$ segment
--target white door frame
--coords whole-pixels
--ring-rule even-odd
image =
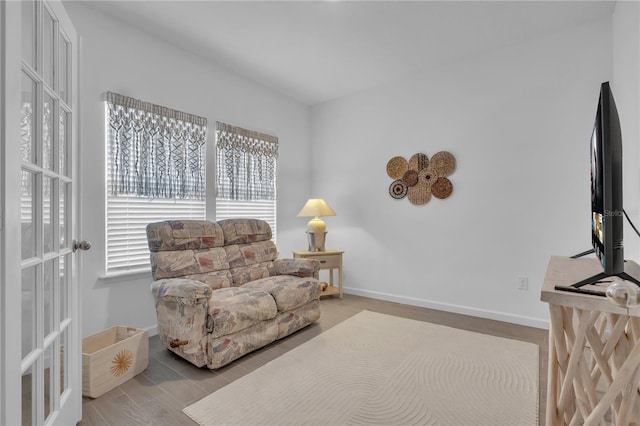
[[[15,184],[20,178],[20,165],[18,161],[4,161],[3,166],[2,187],[4,218],[3,238],[2,277],[0,284],[2,307],[0,313],[2,328],[0,348],[16,347],[16,350],[2,350],[2,363],[0,367],[0,374],[3,378],[1,390],[0,423],[10,425],[20,424],[21,412],[10,407],[21,407],[21,396],[16,394],[15,389],[21,389],[21,355],[20,344],[21,340],[20,329],[21,320],[19,306],[15,301],[21,300],[20,287],[20,253],[18,249],[21,245],[20,224],[19,207],[8,201],[18,199],[19,194]],[[2,120],[2,139],[3,159],[12,158],[20,159],[18,148],[7,141],[19,141],[20,110],[16,107],[21,103],[20,75],[21,70],[19,65],[21,59],[21,21],[15,18],[21,16],[21,2],[10,2],[2,1],[0,5],[3,9],[2,20],[3,37],[1,65],[3,69],[2,82]],[[17,38],[20,42],[8,42]]]
[[[0,330],[0,425],[21,425],[22,400],[21,393],[22,386],[21,309],[21,216],[20,207],[21,155],[19,143],[20,137],[20,107],[22,100],[21,80],[22,76],[22,6],[20,1],[0,1],[0,101]],[[80,303],[80,289],[78,283],[78,255],[72,255],[69,316],[71,320],[65,354],[68,359],[68,390],[60,400],[66,408],[47,419],[47,424],[74,424],[81,419],[82,403]],[[46,0],[73,44],[71,71],[77,84],[71,83],[71,108],[73,112],[72,122],[67,127],[71,134],[72,142],[70,150],[72,160],[68,164],[73,179],[71,201],[68,210],[72,217],[78,217],[78,169],[78,102],[79,96],[77,83],[79,66],[78,49],[78,37],[72,24],[64,9],[60,0]],[[69,226],[73,237],[78,235],[77,222],[70,222]]]

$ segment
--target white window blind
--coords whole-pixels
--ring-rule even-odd
[[[146,224],[165,220],[192,219],[205,220],[205,200],[156,199],[108,196],[106,220],[107,226],[107,250],[106,269],[108,274],[115,274],[125,272],[135,272],[149,269],[149,254],[146,232]]]
[[[276,212],[277,198],[277,171],[278,141],[277,137],[217,122],[216,127],[216,220],[232,218],[255,218],[265,220],[271,226],[274,241],[277,234]]]
[[[205,187],[205,163],[206,119],[111,93],[107,94],[105,123],[107,142],[106,252],[105,271],[107,275],[144,271],[149,269],[149,253],[146,232],[146,224],[164,220],[195,219],[204,221],[206,212],[204,195]]]
[[[220,220],[232,218],[256,218],[264,220],[269,223],[272,229],[272,234],[275,242],[276,230],[276,200],[257,200],[253,201],[233,200],[227,200],[216,198],[216,220]]]

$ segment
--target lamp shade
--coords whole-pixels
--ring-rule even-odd
[[[297,216],[300,217],[310,217],[331,216],[335,216],[336,214],[326,202],[322,199],[309,199],[300,211]]]

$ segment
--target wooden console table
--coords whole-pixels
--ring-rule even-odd
[[[581,424],[590,425],[609,424],[624,425],[640,423],[640,307],[628,310],[613,305],[606,297],[566,292],[554,289],[556,285],[567,286],[602,271],[598,259],[590,258],[573,259],[566,257],[551,257],[548,266],[540,299],[548,303],[550,311],[549,352],[546,422],[548,426]],[[640,276],[640,267],[636,262],[626,261],[625,270],[635,276]],[[602,289],[606,289],[609,283],[601,283]]]

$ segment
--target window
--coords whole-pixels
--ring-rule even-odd
[[[274,240],[276,235],[276,189],[278,146],[278,138],[276,137],[217,122],[216,127],[216,166],[217,174],[216,185],[216,220],[237,217],[246,217],[263,219],[269,223],[272,229]]]
[[[106,275],[149,270],[149,257],[146,229],[148,223],[169,219],[205,219],[205,163],[206,119],[117,94],[108,91],[106,104],[107,166],[106,257]]]

